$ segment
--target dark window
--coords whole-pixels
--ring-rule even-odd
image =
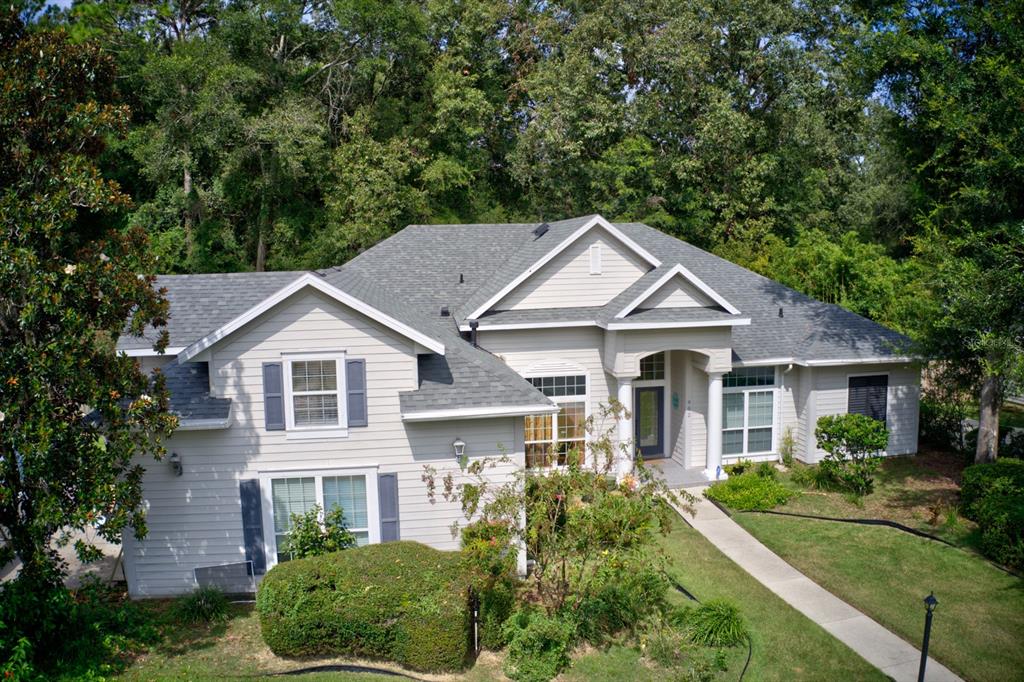
[[[849,377],[848,401],[848,412],[866,415],[886,423],[887,413],[887,399],[888,377],[884,374],[874,376]]]

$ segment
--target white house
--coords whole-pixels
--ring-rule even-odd
[[[917,446],[919,367],[904,351],[904,337],[833,305],[824,304],[642,224],[612,224],[598,215],[542,224],[411,226],[345,264],[325,271],[160,276],[171,303],[168,354],[156,356],[146,338],[123,338],[120,350],[165,373],[181,426],[167,444],[172,461],[148,462],[144,485],[149,532],[144,540],[125,539],[125,573],[133,597],[177,594],[195,588],[194,568],[250,561],[257,575],[276,563],[290,513],[340,504],[361,543],[413,539],[447,550],[458,546],[449,528],[461,515],[456,506],[427,499],[423,465],[458,472],[453,443],[460,440],[470,458],[507,453],[514,464],[494,473],[507,476],[514,466],[546,466],[545,453],[565,451],[584,438],[583,421],[614,397],[632,412],[617,431],[675,484],[717,478],[722,465],[741,458],[775,459],[787,429],[796,441],[796,457],[810,463],[820,458],[813,434],[817,417],[856,410],[884,420],[891,433],[888,454],[914,453]]]

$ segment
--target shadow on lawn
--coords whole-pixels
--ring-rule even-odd
[[[160,606],[154,616],[159,623],[160,639],[151,646],[152,651],[164,657],[172,658],[210,649],[222,643],[232,621],[249,615],[253,607],[251,604],[230,604],[224,619],[209,623],[201,622],[188,622],[179,616],[175,601],[171,600]]]

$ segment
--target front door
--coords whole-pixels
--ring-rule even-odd
[[[644,387],[635,389],[634,406],[635,442],[642,456],[646,459],[664,457],[664,386]]]

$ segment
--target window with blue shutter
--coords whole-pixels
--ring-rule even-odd
[[[349,427],[364,427],[368,425],[368,417],[365,360],[361,359],[351,359],[346,361],[347,414]]]
[[[875,375],[873,376],[864,376],[850,377],[848,387],[848,413],[866,415],[885,423],[887,418],[887,399],[888,375]]]
[[[263,382],[264,404],[265,426],[266,430],[285,430],[285,422],[282,363],[278,362],[263,363]]]

